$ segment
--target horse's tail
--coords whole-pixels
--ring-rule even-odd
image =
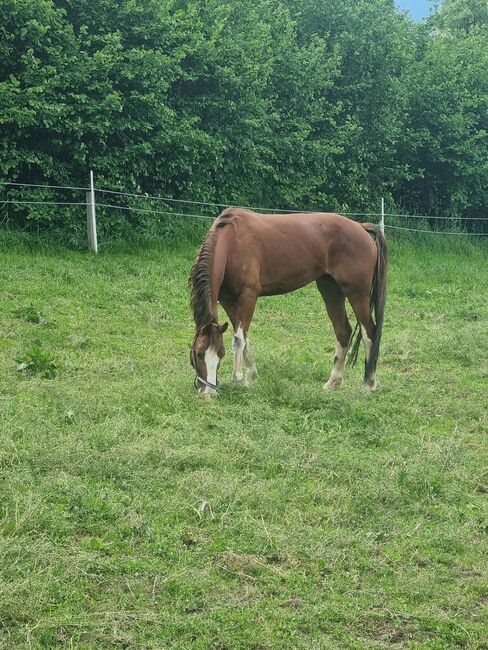
[[[369,377],[375,372],[379,354],[381,337],[383,326],[386,297],[388,254],[388,247],[383,233],[380,227],[374,224],[367,223],[363,223],[362,226],[368,233],[374,234],[377,248],[377,259],[370,294],[370,306],[371,312],[374,318],[375,325],[371,351],[369,359],[365,369],[365,377]],[[352,365],[356,362],[361,341],[361,331],[358,322],[353,335],[353,343],[351,349],[349,361]]]

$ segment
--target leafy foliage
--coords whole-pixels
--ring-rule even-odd
[[[0,0],[2,19],[0,27],[0,174],[11,181],[86,186],[89,168],[95,171],[97,186],[209,202],[285,207],[362,210],[377,207],[379,196],[389,196],[404,207],[442,215],[483,215],[487,202],[487,154],[488,48],[486,3],[479,0],[445,0],[427,26],[414,24],[396,9],[393,0],[303,0],[299,4],[290,0],[146,0],[143,4],[128,0]],[[84,206],[28,205],[9,205],[8,222],[23,227],[59,230],[73,242],[85,233]],[[101,208],[99,223],[102,236],[114,237],[139,230],[177,236],[179,228],[163,214]],[[0,198],[36,201],[84,202],[84,193],[41,189],[0,191]],[[161,213],[174,211],[174,203],[157,204]],[[130,198],[116,204],[130,208]],[[214,217],[215,208],[204,213]]]
[[[398,199],[409,193],[410,203],[429,213],[454,217],[487,217],[488,196],[488,30],[480,25],[478,30],[473,22],[470,29],[460,27],[461,3],[448,1],[432,24],[438,28],[437,37],[425,40],[422,56],[410,73],[411,99],[406,125],[403,156],[412,175],[399,184],[396,193]],[[476,3],[463,3],[462,14],[465,18]],[[476,21],[476,14],[472,14],[472,20]]]

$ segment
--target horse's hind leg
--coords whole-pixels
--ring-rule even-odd
[[[364,386],[367,390],[374,391],[377,386],[375,374],[375,370],[368,371],[368,362],[370,358],[373,342],[375,327],[371,313],[369,293],[365,291],[360,295],[347,296],[357,318],[361,331],[361,335],[365,350],[365,363]]]
[[[350,340],[352,331],[347,315],[345,307],[345,297],[343,292],[331,276],[324,276],[315,282],[319,290],[325,303],[326,309],[333,326],[336,337],[336,348],[334,362],[329,379],[323,387],[327,390],[333,389],[339,386],[343,378],[346,355]]]
[[[250,344],[248,335],[246,332],[245,340],[244,355],[244,359],[246,366],[247,370],[246,379],[246,384],[251,384],[257,376],[257,370],[256,366],[254,362],[253,356]]]

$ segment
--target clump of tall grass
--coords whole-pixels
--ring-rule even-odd
[[[41,346],[37,345],[28,349],[16,358],[17,366],[17,371],[29,375],[38,375],[42,378],[51,379],[56,376],[58,369],[53,352],[43,350]]]

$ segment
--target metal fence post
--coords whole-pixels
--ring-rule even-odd
[[[95,195],[93,171],[90,171],[90,190],[86,192],[87,214],[87,222],[88,244],[89,249],[91,252],[98,253],[98,247],[96,223],[96,218]]]
[[[383,234],[384,234],[385,225],[384,216],[385,216],[384,209],[384,198],[382,198],[381,201],[381,209],[380,228]]]

